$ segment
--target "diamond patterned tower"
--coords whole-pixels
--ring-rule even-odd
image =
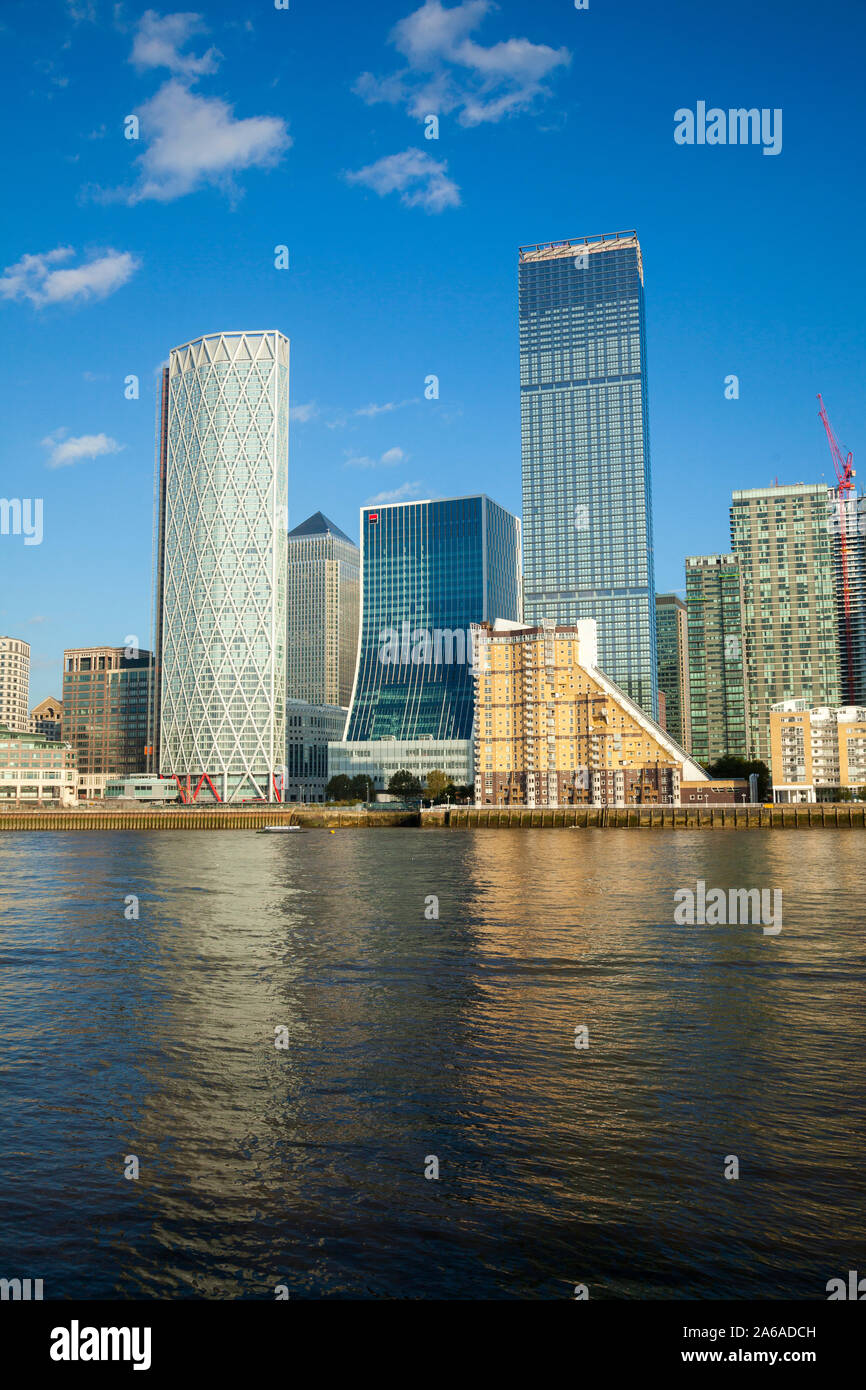
[[[178,779],[184,800],[278,800],[274,777],[285,762],[287,528],[289,385],[289,340],[276,331],[217,333],[173,349],[164,376],[159,448],[156,590],[157,655],[155,681],[160,773]]]

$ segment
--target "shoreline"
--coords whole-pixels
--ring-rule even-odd
[[[603,828],[608,829],[801,829],[805,828],[866,829],[866,803],[814,803],[802,805],[756,806],[659,806],[530,808],[486,807],[440,807],[423,811],[364,811],[316,806],[246,810],[223,807],[189,810],[141,808],[119,809],[17,810],[0,812],[0,832],[173,831],[257,831],[268,826],[293,824],[312,829],[406,828],[445,829]]]

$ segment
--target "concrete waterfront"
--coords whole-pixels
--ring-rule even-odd
[[[755,829],[845,828],[866,829],[866,803],[815,803],[803,805],[753,806],[652,806],[531,808],[509,807],[437,807],[422,811],[372,811],[323,806],[241,809],[227,806],[178,810],[77,808],[68,810],[32,809],[0,812],[0,831],[181,831],[256,830],[275,825],[298,825],[305,828],[334,830],[366,828],[420,827],[434,829],[522,828]]]

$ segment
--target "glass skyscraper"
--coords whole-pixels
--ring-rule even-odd
[[[657,652],[658,690],[665,696],[666,730],[685,751],[691,751],[691,720],[688,673],[688,631],[686,606],[674,593],[656,595]]]
[[[474,685],[471,664],[471,624],[503,618],[516,621],[520,618],[520,524],[517,518],[484,495],[361,508],[362,566],[362,603],[358,666],[346,734],[346,740],[415,739],[468,740],[472,734],[474,714]]]
[[[736,555],[729,553],[687,557],[685,562],[688,635],[688,665],[692,756],[705,765],[727,755],[745,758],[749,755],[749,722],[743,634],[743,597],[740,567]]]
[[[204,337],[172,350],[164,381],[159,457],[157,564],[157,661],[160,774],[178,778],[184,799],[277,800],[275,775],[286,763],[286,637],[289,342],[280,332],[227,332]]]
[[[653,557],[643,269],[640,245],[634,232],[522,247],[519,256],[519,289],[525,617],[534,626],[545,618],[568,624],[590,617],[598,623],[599,667],[654,719],[658,717],[654,567]]]

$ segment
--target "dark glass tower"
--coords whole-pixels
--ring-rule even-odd
[[[599,667],[654,719],[658,716],[655,613],[643,271],[640,246],[634,232],[520,248],[519,284],[525,619],[535,625],[546,617],[565,624],[592,617],[598,623]]]
[[[362,570],[361,626],[357,672],[345,737],[347,741],[436,739],[467,740],[473,735],[474,689],[470,644],[470,625],[498,619],[520,620],[520,524],[517,518],[484,495],[459,498],[364,507],[361,512]]]

